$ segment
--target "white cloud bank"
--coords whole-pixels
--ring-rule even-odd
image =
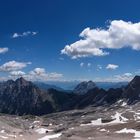
[[[45,72],[47,71],[43,68],[39,68],[39,67],[34,69],[30,71],[25,73],[26,72],[20,70],[24,68],[29,64],[31,63],[29,61],[28,63],[22,62],[11,61],[6,63],[1,66],[0,67],[0,71],[4,72],[8,72],[9,74],[10,75],[6,78],[5,78],[6,80],[10,78],[13,79],[20,78],[18,77],[23,77],[28,80],[35,81],[53,81],[61,79],[63,76],[63,74],[55,72]]]
[[[11,71],[10,74],[10,76],[19,77],[20,75],[20,77],[25,75],[26,73],[22,71]]]
[[[113,64],[108,64],[106,67],[106,69],[114,70],[118,68],[120,66]]]
[[[128,47],[134,50],[140,50],[140,22],[136,23],[128,22],[121,20],[115,20],[111,21],[109,26],[105,29],[98,28],[94,29],[87,28],[82,31],[79,36],[82,38],[74,43],[69,45],[66,45],[64,49],[62,51],[61,49],[61,54],[65,54],[69,56],[74,59],[82,57],[95,56],[102,56],[109,55],[109,52],[108,52],[103,49],[120,49],[126,47]]]
[[[47,81],[58,80],[63,77],[63,74],[55,72],[45,72],[47,71],[43,68],[39,68],[39,67],[34,69],[30,71],[25,73],[22,69],[27,67],[27,66],[32,63],[30,62],[22,62],[14,61],[15,60],[7,62],[0,66],[0,72],[4,72],[9,74],[8,77],[3,78],[3,77],[0,78],[0,82],[2,80],[8,80],[10,78],[15,79],[21,77],[21,76],[28,80],[35,81]]]
[[[25,75],[25,79],[26,78],[30,80],[37,81],[48,81],[51,80],[49,81],[58,80],[63,77],[63,74],[54,72],[48,73],[50,72],[45,72],[47,71],[43,68],[37,68],[33,69],[33,70],[28,73],[30,74]]]
[[[38,34],[38,32],[30,31],[26,31],[28,32],[19,33],[15,33],[12,35],[12,39],[13,38],[26,37],[30,35],[30,36],[34,36]]]
[[[15,71],[20,70],[24,68],[29,64],[31,64],[31,62],[19,62],[12,60],[14,61],[11,61],[7,62],[0,66],[0,71],[6,72],[11,71]]]
[[[14,79],[16,79],[20,77],[23,77],[28,80],[33,81],[53,81],[61,79],[63,76],[63,74],[58,73],[54,72],[48,73],[50,72],[45,72],[47,71],[43,68],[36,68],[26,73],[22,71],[18,70],[20,71],[9,71],[9,76],[7,77]]]
[[[125,73],[120,75],[116,75],[115,74],[114,79],[116,79],[116,81],[131,81],[133,79],[134,75],[131,73]]]
[[[95,80],[97,82],[123,82],[130,81],[134,78],[135,74],[133,73],[132,73],[126,72],[128,73],[124,73],[116,75],[105,77],[106,78],[96,77]]]

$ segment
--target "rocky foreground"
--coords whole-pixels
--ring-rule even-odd
[[[0,138],[1,140],[5,139],[10,140],[50,140],[54,139],[55,140],[140,140],[140,104],[138,103],[134,105],[129,106],[123,101],[119,100],[117,103],[109,107],[88,107],[84,109],[80,110],[73,110],[50,114],[38,117],[39,116],[22,116],[8,115],[0,114]]]

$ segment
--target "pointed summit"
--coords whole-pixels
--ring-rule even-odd
[[[95,88],[96,86],[96,84],[92,81],[86,81],[82,82],[75,87],[74,92],[74,93],[82,95],[86,93],[90,90]]]
[[[29,85],[29,81],[26,80],[22,77],[18,78],[15,82],[19,85],[24,86]]]
[[[140,76],[137,75],[137,77],[136,75],[130,83],[132,85],[135,87],[140,87]]]

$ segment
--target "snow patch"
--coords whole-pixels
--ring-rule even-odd
[[[125,123],[125,122],[129,120],[121,115],[123,114],[122,113],[116,112],[117,113],[113,116],[112,117],[111,115],[112,119],[116,119],[113,121],[109,123]]]
[[[34,121],[33,124],[38,123],[40,123],[40,121]]]
[[[8,139],[8,137],[2,136],[0,134],[0,138],[4,139]]]
[[[0,133],[5,133],[5,130],[1,130]]]
[[[79,126],[84,126],[93,125],[97,125],[95,126],[100,125],[109,125],[114,124],[125,123],[127,123],[125,122],[129,120],[121,115],[122,113],[115,112],[117,113],[113,116],[110,117],[114,120],[113,121],[105,123],[102,123],[102,119],[100,118],[96,120],[92,120],[91,123],[86,124],[82,124]]]
[[[116,131],[116,133],[130,133],[134,134],[134,138],[136,138],[132,140],[140,140],[140,131],[136,131],[138,130],[123,128],[125,129],[119,130],[121,131]]]
[[[59,134],[48,135],[42,138],[38,139],[39,140],[48,140],[60,137],[62,134],[61,133],[57,133]]]
[[[105,129],[100,129],[101,132],[108,131]]]
[[[121,106],[126,106],[128,104],[125,102],[123,102]]]
[[[120,103],[124,100],[118,100],[117,103]]]
[[[37,129],[34,131],[40,134],[45,134],[47,132],[52,132],[53,130],[48,129],[44,128],[41,128]]]
[[[83,126],[94,125],[102,125],[103,123],[102,124],[102,119],[100,118],[96,120],[92,120],[91,123],[86,124],[82,124],[79,126]]]
[[[52,123],[50,123],[49,126],[52,126]]]
[[[140,120],[140,112],[134,112],[134,115],[133,116],[135,121]]]
[[[73,128],[75,127],[72,127],[68,129],[72,130],[75,129]]]

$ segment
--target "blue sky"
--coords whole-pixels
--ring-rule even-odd
[[[16,78],[20,76],[23,76],[32,80],[41,80],[45,81],[50,80],[83,80],[106,81],[123,81],[130,80],[134,75],[139,74],[140,65],[139,34],[140,10],[139,6],[140,2],[139,0],[116,0],[118,1],[110,0],[53,0],[19,0],[0,0],[0,66],[0,74],[1,80],[9,78]],[[128,33],[123,36],[124,40],[122,42],[122,38],[117,42],[118,46],[113,43],[109,46],[106,42],[105,47],[101,45],[106,37],[102,37],[102,33],[99,33],[99,45],[95,44],[95,33],[86,39],[85,34],[92,34],[93,30],[98,31],[97,28],[101,31],[105,30],[107,34],[110,26],[111,29],[113,24],[121,25],[119,34],[122,35],[123,22],[124,23],[129,26],[129,22],[131,22],[132,28],[130,26],[130,34]],[[92,38],[91,44],[86,45],[80,57],[75,56],[75,53],[79,55],[82,45],[78,45],[78,49],[74,46],[77,52],[71,51],[70,53],[66,50],[61,54],[62,50],[64,50],[67,44],[71,50],[73,48],[70,46],[81,39],[89,40]],[[84,37],[79,37],[81,32],[88,28],[89,27],[88,33],[84,33]],[[134,27],[137,32],[133,32],[133,26],[136,22],[139,27]],[[130,38],[130,43],[126,44],[126,40]],[[99,49],[93,54],[93,48]],[[104,51],[108,53],[107,55],[103,55]],[[97,56],[97,51],[102,51]],[[91,48],[91,52],[85,52]],[[113,36],[110,41],[114,41]],[[137,49],[133,49],[136,44]],[[134,37],[138,39],[131,39]],[[106,41],[110,40],[108,37]],[[118,21],[115,23],[112,21]]]

